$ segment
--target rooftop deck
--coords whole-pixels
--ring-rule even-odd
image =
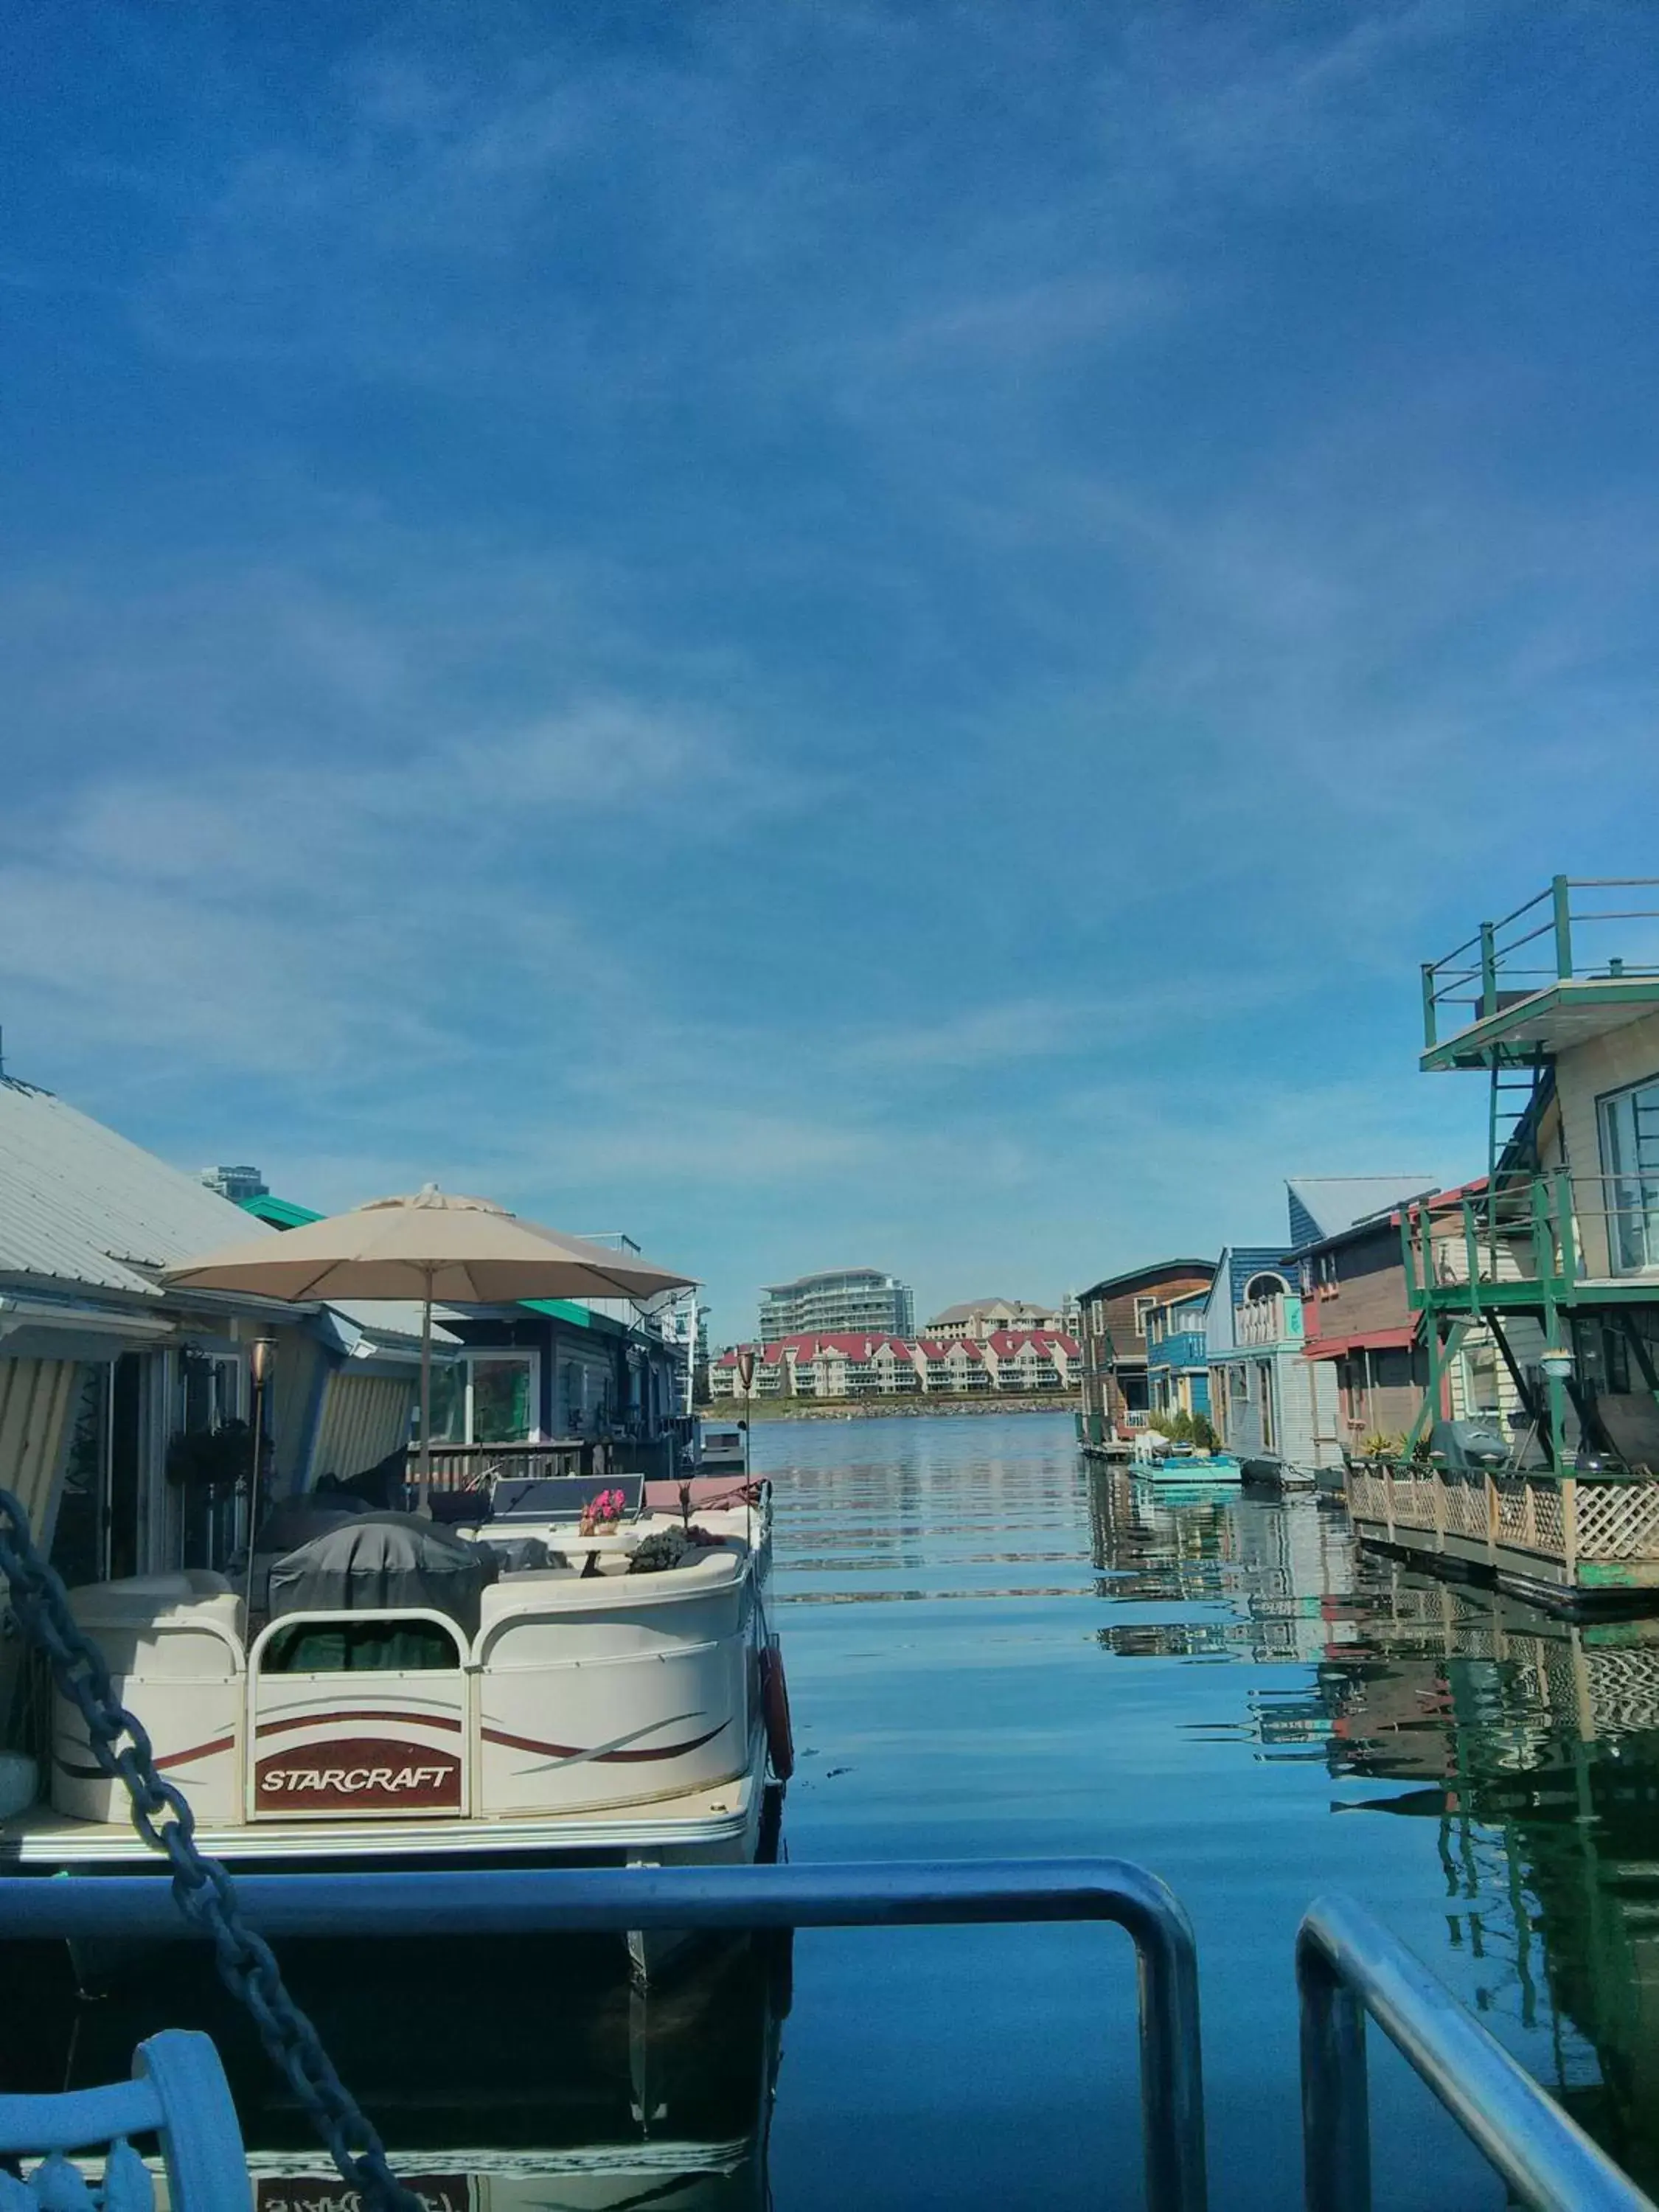
[[[1659,1008],[1659,878],[1577,879],[1559,875],[1547,888],[1497,922],[1483,922],[1472,938],[1422,970],[1425,1072],[1523,1064],[1547,1058]]]

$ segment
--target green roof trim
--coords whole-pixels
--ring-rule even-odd
[[[573,1301],[556,1299],[547,1300],[532,1300],[518,1301],[527,1310],[556,1319],[564,1320],[580,1327],[591,1328],[598,1318],[590,1310]]]
[[[279,1230],[289,1230],[307,1225],[324,1218],[319,1212],[269,1194],[237,1201],[243,1210]]]
[[[555,1299],[551,1300],[525,1300],[517,1302],[527,1310],[599,1333],[625,1336],[635,1333],[629,1325],[574,1301]]]

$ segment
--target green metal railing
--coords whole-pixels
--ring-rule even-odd
[[[1488,1310],[1636,1302],[1659,1304],[1659,1182],[1650,1176],[1575,1176],[1559,1170],[1501,1176],[1473,1194],[1431,1200],[1401,1211],[1401,1235],[1409,1307],[1413,1313],[1454,1313],[1478,1320]]]
[[[1409,1308],[1414,1313],[1449,1312],[1478,1320],[1486,1310],[1571,1304],[1583,1275],[1571,1178],[1563,1172],[1532,1176],[1502,1187],[1401,1211],[1401,1244]],[[1513,1273],[1503,1273],[1499,1255],[1510,1261]]]
[[[1608,907],[1601,895],[1620,890],[1644,890],[1659,896],[1659,878],[1573,878],[1557,875],[1547,888],[1496,922],[1483,922],[1473,937],[1439,960],[1424,964],[1421,973],[1425,1050],[1433,1051],[1439,1042],[1514,1003],[1565,981],[1650,977],[1659,973],[1659,906]],[[1648,957],[1645,966],[1606,950],[1601,927],[1645,925],[1631,950]]]

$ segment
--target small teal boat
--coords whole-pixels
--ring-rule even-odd
[[[1242,1479],[1241,1463],[1234,1455],[1224,1452],[1205,1454],[1177,1447],[1164,1454],[1133,1462],[1133,1472],[1158,1484],[1179,1484],[1184,1486],[1238,1485]]]

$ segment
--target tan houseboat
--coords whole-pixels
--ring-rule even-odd
[[[1358,1532],[1371,1541],[1486,1572],[1511,1589],[1571,1608],[1659,1604],[1659,886],[1557,878],[1542,893],[1423,971],[1425,1071],[1469,1071],[1486,1078],[1490,1163],[1480,1184],[1407,1208],[1401,1230],[1408,1304],[1424,1319],[1424,1406],[1395,1463],[1353,1469],[1348,1495]],[[1513,1413],[1475,1435],[1442,1419],[1443,1381],[1474,1331],[1489,1333],[1512,1393]]]

